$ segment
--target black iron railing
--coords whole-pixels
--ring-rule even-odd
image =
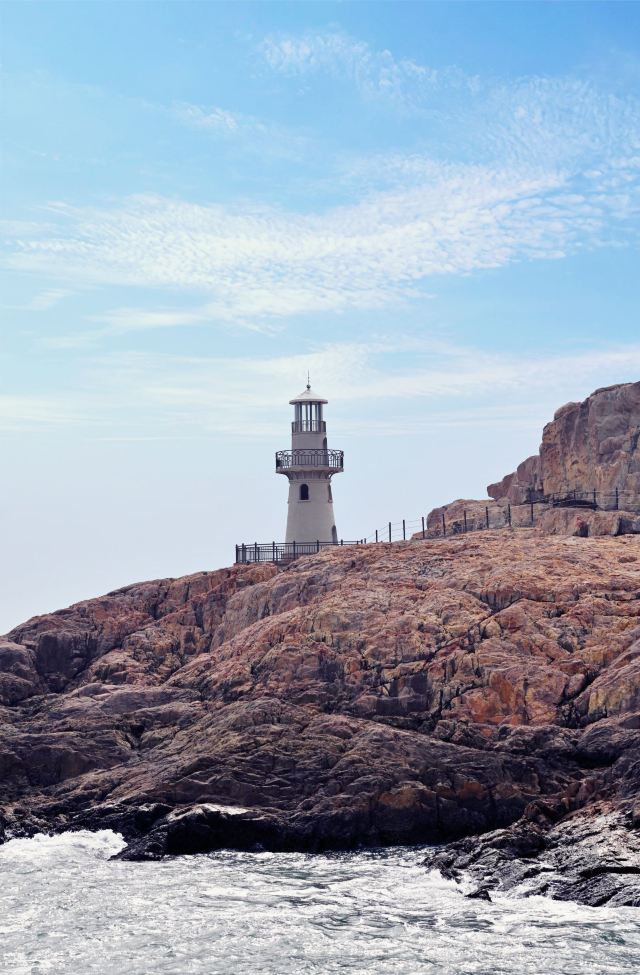
[[[276,471],[281,472],[288,469],[297,468],[323,468],[335,471],[343,471],[343,451],[317,448],[300,449],[280,451],[276,453]]]
[[[248,543],[236,545],[236,563],[254,563],[263,562],[288,563],[302,556],[314,554],[328,547],[332,548],[344,545],[359,545],[361,541],[347,541],[343,540],[326,542],[318,540],[314,542],[292,542]]]
[[[577,507],[590,508],[594,510],[613,510],[640,511],[640,497],[629,493],[623,493],[616,489],[612,492],[605,492],[595,489],[586,491],[578,490],[548,494],[542,498],[553,507]]]
[[[528,501],[520,503],[496,502],[476,503],[473,507],[440,512],[429,524],[424,516],[414,519],[387,523],[364,538],[353,541],[280,542],[236,544],[236,563],[272,562],[286,564],[302,556],[312,554],[341,545],[365,545],[385,542],[408,541],[414,539],[435,540],[477,531],[510,528],[532,528],[538,521],[540,515],[551,508],[569,508],[627,512],[640,515],[640,495],[631,493],[574,490],[541,496],[537,491]]]
[[[364,541],[368,542],[408,540],[412,537],[435,539],[474,531],[491,529],[531,527],[536,524],[541,514],[552,508],[568,508],[599,511],[618,511],[640,514],[640,494],[619,491],[605,492],[594,489],[585,491],[575,490],[544,495],[532,489],[529,500],[519,503],[499,502],[477,503],[467,509],[456,507],[432,517],[428,525],[425,518],[389,522],[370,533]]]

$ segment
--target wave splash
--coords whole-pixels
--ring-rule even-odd
[[[424,849],[403,848],[328,855],[223,853],[140,864],[109,859],[126,845],[120,835],[107,830],[10,840],[1,850],[0,929],[6,969],[16,975],[50,972],[60,975],[147,975],[151,971],[160,975],[312,975],[367,975],[461,975],[545,975],[550,972],[637,973],[640,954],[640,913],[632,908],[592,908],[540,898],[498,898],[491,903],[466,899],[462,887],[422,867]]]
[[[73,857],[78,858],[84,857],[89,860],[96,858],[107,859],[115,855],[125,847],[126,843],[122,836],[110,830],[106,829],[93,832],[88,830],[72,831],[54,835],[46,834],[38,834],[31,838],[13,838],[0,847],[0,862],[6,863],[15,862],[40,864],[44,861],[59,859],[64,862]]]

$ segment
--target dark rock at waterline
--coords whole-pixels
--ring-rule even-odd
[[[0,823],[7,836],[54,830],[112,828],[129,841],[123,857],[138,859],[227,848],[315,851],[385,844],[456,841],[434,853],[432,863],[448,875],[471,879],[478,897],[495,889],[541,890],[586,901],[632,903],[635,862],[617,864],[609,856],[618,844],[631,849],[640,787],[640,538],[543,538],[508,530],[440,541],[326,551],[282,569],[271,565],[247,566],[135,585],[25,623],[0,642]],[[618,816],[607,850],[578,833],[601,815]]]
[[[608,812],[601,806],[572,816],[547,831],[525,819],[504,830],[458,841],[429,853],[424,865],[440,870],[448,878],[481,883],[480,888],[466,896],[477,896],[494,892],[508,892],[518,895],[545,895],[561,900],[576,900],[588,905],[640,906],[640,835],[622,811]]]
[[[481,900],[491,902],[490,892],[490,888],[486,886],[481,886],[469,892],[465,896],[470,899]]]

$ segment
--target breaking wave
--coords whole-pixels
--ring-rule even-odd
[[[0,930],[4,970],[15,975],[92,975],[187,975],[392,975],[557,975],[620,975],[640,970],[640,914],[633,908],[592,908],[540,898],[519,899],[499,897],[492,903],[465,899],[463,888],[420,866],[424,853],[419,847],[325,855],[222,853],[150,863],[132,863],[109,859],[125,846],[121,836],[106,830],[11,840],[0,849]]]

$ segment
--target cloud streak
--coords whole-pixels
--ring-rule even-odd
[[[640,151],[640,101],[630,93],[623,96],[601,88],[591,80],[579,77],[530,75],[505,82],[498,78],[470,75],[453,66],[438,69],[407,59],[396,59],[389,50],[377,50],[341,31],[323,31],[294,35],[267,36],[260,50],[270,70],[286,76],[320,80],[323,74],[342,81],[370,103],[402,110],[407,114],[429,122],[419,129],[423,146],[433,145],[436,157],[442,159],[444,151],[450,158],[468,157],[495,166],[498,160],[505,167],[530,170],[537,168],[562,170],[565,174],[590,170],[595,159],[606,168],[615,169],[617,159],[626,159],[627,165]],[[410,173],[421,166],[420,157],[407,157],[402,166]]]
[[[78,380],[61,401],[58,396],[10,395],[0,397],[0,431],[11,433],[73,426],[91,436],[151,439],[180,436],[216,438],[236,437],[256,440],[281,434],[286,400],[300,389],[308,367],[313,376],[322,377],[321,390],[342,412],[344,430],[394,435],[440,426],[487,422],[519,426],[528,425],[529,404],[557,406],[558,387],[581,398],[599,384],[633,379],[640,371],[640,344],[578,350],[572,354],[525,357],[484,352],[477,348],[400,336],[366,343],[335,342],[300,354],[268,357],[198,357],[135,353],[123,353],[99,359],[86,358]]]
[[[352,82],[365,97],[372,99],[384,99],[397,107],[414,108],[428,101],[438,91],[452,88],[473,90],[477,82],[454,67],[439,69],[420,64],[410,59],[396,59],[389,50],[374,50],[366,43],[339,31],[319,31],[297,35],[269,35],[261,44],[261,53],[272,70],[293,76],[325,73]]]
[[[633,160],[604,175],[600,170],[577,181],[558,171],[524,170],[455,164],[443,165],[416,159],[399,163],[400,173],[412,167],[414,176],[388,189],[371,192],[359,202],[308,215],[265,206],[206,206],[154,196],[131,197],[112,210],[58,205],[56,230],[13,238],[5,262],[10,268],[53,275],[61,282],[160,288],[203,296],[200,310],[182,315],[186,324],[195,320],[258,327],[310,312],[340,313],[352,309],[376,309],[416,297],[425,281],[438,275],[463,274],[531,259],[555,259],[624,234],[623,223],[637,213],[640,199],[639,170]],[[169,324],[167,309],[151,310],[139,327]],[[115,310],[121,327],[136,327],[135,316]]]
[[[342,315],[354,310],[402,309],[405,303],[425,298],[433,280],[443,275],[464,275],[532,260],[557,260],[581,250],[636,241],[640,208],[640,112],[635,101],[614,96],[578,79],[530,77],[510,83],[467,76],[455,68],[439,70],[394,56],[336,31],[266,38],[261,49],[269,70],[288,76],[331,75],[354,85],[366,98],[388,99],[430,116],[422,149],[346,159],[329,174],[347,202],[302,207],[246,202],[213,205],[147,194],[126,197],[108,207],[50,204],[44,219],[6,225],[4,264],[12,270],[47,275],[59,283],[59,291],[79,285],[165,290],[168,301],[140,311],[129,305],[104,312],[97,324],[118,332],[208,324],[268,330],[306,314]],[[169,110],[185,125],[227,137],[275,141],[269,124],[222,108],[177,103]],[[428,149],[429,139],[440,148],[438,157]],[[176,296],[190,305],[176,309]]]

